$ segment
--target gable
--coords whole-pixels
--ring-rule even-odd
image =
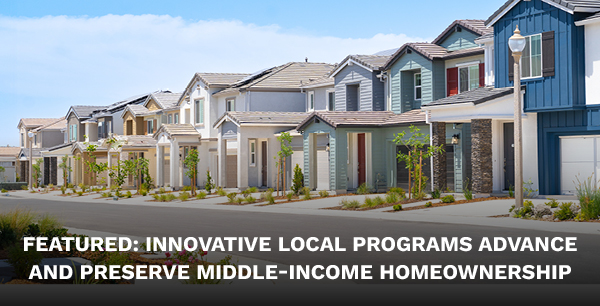
[[[148,110],[152,111],[161,109],[161,107],[152,99],[150,99],[146,105],[145,105]]]
[[[449,51],[453,51],[470,48],[478,47],[478,45],[473,41],[480,36],[458,26],[457,25],[457,30],[448,35],[445,39],[440,42],[439,45],[445,48]]]

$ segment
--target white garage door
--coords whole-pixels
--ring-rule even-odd
[[[317,162],[318,160],[317,169],[317,190],[330,190],[329,181],[329,155],[327,151],[323,149],[317,151]]]
[[[598,177],[600,154],[600,137],[560,137],[561,157],[561,194],[576,194],[577,177],[581,181],[585,180],[592,175],[593,180],[597,181]]]

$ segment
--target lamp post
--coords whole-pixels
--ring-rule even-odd
[[[33,132],[28,132],[29,140],[29,172],[29,189],[32,190],[33,190],[32,174],[32,168],[33,170],[32,164],[33,160],[32,155],[32,151],[33,141],[32,141],[34,134]]]
[[[519,208],[523,207],[523,170],[522,137],[522,129],[521,114],[522,110],[521,99],[521,93],[520,60],[526,44],[525,38],[521,35],[517,25],[513,36],[511,36],[508,42],[510,48],[514,59],[514,137],[515,171],[515,207]]]

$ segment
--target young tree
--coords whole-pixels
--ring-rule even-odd
[[[294,193],[294,194],[298,195],[299,191],[304,187],[304,176],[302,170],[297,163],[294,169],[293,183],[292,181],[292,184],[291,189]]]
[[[68,164],[68,155],[64,155],[66,156],[61,157],[61,162],[58,166],[63,172],[63,186],[67,186],[68,182],[68,177],[72,169]]]
[[[207,170],[206,173],[207,179],[206,177],[205,189],[208,194],[211,194],[212,190],[215,186],[214,182],[212,178],[209,170]]]
[[[1,166],[0,167],[0,176],[2,176],[3,180],[5,180],[5,176],[4,178],[3,174],[5,172],[5,168]]]
[[[43,162],[43,158],[42,160],[41,158],[36,160],[35,164],[32,165],[32,177],[33,179],[32,186],[37,188],[41,175],[41,169]]]
[[[97,176],[108,169],[108,162],[102,163],[97,163],[97,156],[93,153],[97,151],[97,145],[91,144],[87,144],[85,151],[87,154],[87,158],[82,159],[86,167],[86,173],[91,175],[90,185],[93,185],[97,183]],[[105,178],[101,176],[100,184],[105,184]]]
[[[116,191],[121,191],[122,186],[127,178],[135,172],[135,168],[136,160],[120,160],[109,169],[109,175],[113,180],[113,182],[116,186]]]
[[[420,199],[424,197],[424,190],[426,185],[427,177],[422,174],[423,162],[435,154],[444,152],[443,145],[425,147],[430,142],[428,134],[419,133],[420,129],[411,124],[410,129],[411,137],[406,138],[407,131],[396,134],[394,143],[404,145],[408,150],[408,155],[401,152],[398,153],[397,157],[399,161],[403,161],[409,171],[409,197]]]
[[[191,149],[188,153],[184,161],[184,163],[188,169],[185,174],[186,176],[190,178],[190,182],[192,194],[192,196],[196,196],[196,181],[198,166],[200,159],[198,155],[198,151],[195,149]]]
[[[279,183],[281,177],[282,179],[282,190],[285,194],[286,186],[286,176],[285,174],[287,157],[291,156],[293,153],[292,146],[291,148],[292,136],[287,132],[282,132],[280,136],[277,138],[280,143],[280,151],[277,152],[277,156],[273,157],[276,161],[276,165],[278,169],[277,188],[277,195],[279,195]]]

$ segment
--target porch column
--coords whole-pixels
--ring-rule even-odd
[[[312,190],[315,190],[317,187],[317,177],[318,179],[317,173],[318,169],[317,168],[317,134],[311,133],[310,132],[309,136],[309,148],[308,153],[309,165],[309,183],[308,187]]]
[[[248,176],[249,164],[248,160],[249,156],[249,140],[247,135],[241,131],[241,127],[238,128],[237,139],[238,144],[237,153],[237,167],[238,165],[237,174],[237,186],[240,190],[244,190],[249,187],[248,180]]]
[[[488,194],[492,193],[493,187],[493,170],[492,147],[492,119],[473,119],[471,122],[471,128],[472,152],[471,156],[472,172],[472,190],[474,194]]]
[[[226,189],[227,185],[227,179],[226,175],[227,165],[227,140],[222,138],[221,128],[219,128],[218,141],[217,145],[218,165],[218,180],[217,185]]]
[[[178,142],[174,139],[172,139],[170,149],[170,186],[175,189],[179,187],[179,179],[178,181],[180,169],[179,168],[179,158],[180,160],[179,151],[179,146]]]
[[[110,149],[107,153],[107,166],[109,170],[108,172],[110,173],[110,170],[112,166],[111,160],[112,155],[110,151]],[[107,189],[111,189],[111,178],[108,174],[107,177]]]
[[[443,152],[434,154],[432,157],[432,163],[433,167],[432,172],[432,176],[433,188],[442,191],[446,190],[447,186],[447,180],[446,155],[445,151]],[[439,146],[441,145],[444,150],[445,148],[446,130],[446,122],[431,122],[432,131],[431,140],[431,144],[434,146]]]
[[[164,146],[157,146],[157,150],[156,167],[157,171],[156,180],[156,186],[164,186]]]

